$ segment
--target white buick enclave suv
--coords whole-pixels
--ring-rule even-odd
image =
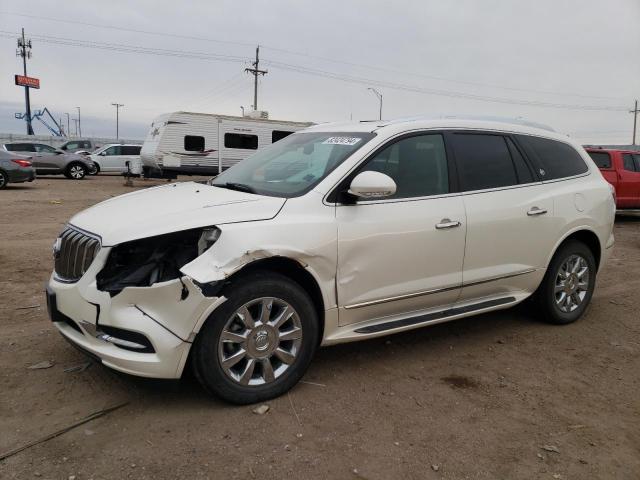
[[[512,306],[533,295],[541,319],[557,324],[571,323],[583,314],[593,294],[597,275],[613,245],[614,200],[611,189],[585,151],[568,137],[521,122],[414,119],[410,120],[318,125],[295,133],[253,155],[206,184],[190,182],[165,185],[109,199],[74,216],[54,244],[55,269],[46,288],[51,319],[65,338],[110,368],[136,375],[163,378],[179,378],[188,362],[205,389],[233,403],[251,403],[285,393],[303,376],[318,346],[367,339]]]

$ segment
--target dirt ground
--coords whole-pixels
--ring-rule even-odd
[[[598,278],[597,290],[587,314],[575,324],[559,328],[539,323],[526,306],[375,340],[321,349],[304,380],[289,394],[269,402],[270,410],[262,416],[252,413],[253,406],[234,407],[207,396],[190,376],[180,381],[152,381],[115,373],[96,363],[82,371],[64,372],[87,359],[64,341],[48,320],[43,289],[52,268],[51,245],[66,220],[76,212],[108,197],[131,191],[118,176],[99,176],[77,182],[55,177],[41,177],[34,184],[15,185],[0,193],[0,454],[62,428],[101,409],[128,401],[126,406],[0,462],[0,478],[105,479],[109,478],[342,479],[640,479],[640,218],[617,218],[614,254]],[[54,362],[51,368],[34,370],[27,367],[45,361]],[[135,180],[137,188],[163,182]]]

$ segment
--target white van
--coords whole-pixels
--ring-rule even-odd
[[[157,176],[174,177],[178,174],[189,174],[216,175],[221,171],[233,165],[263,147],[271,144],[298,130],[308,127],[312,123],[294,122],[187,112],[174,112],[161,115],[154,120],[141,150],[141,158],[145,177],[153,177]]]
[[[104,146],[90,155],[91,160],[95,163],[97,168],[95,173],[106,172],[126,173],[129,169],[130,173],[137,175],[141,174],[141,165],[140,156],[141,146],[132,144],[109,144]]]

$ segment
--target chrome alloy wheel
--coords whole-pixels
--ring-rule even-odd
[[[561,265],[556,277],[555,286],[555,301],[558,308],[563,312],[567,313],[572,312],[580,306],[587,295],[589,287],[590,274],[588,263],[582,256],[574,254],[568,257]]]
[[[222,369],[231,380],[243,386],[256,386],[271,383],[285,373],[291,366],[299,353],[302,341],[302,329],[299,315],[290,304],[278,298],[266,297],[252,300],[235,311],[222,330],[218,344],[218,356]]]
[[[70,168],[69,173],[72,178],[77,179],[81,179],[84,177],[85,173],[84,169],[82,166],[78,165],[72,165]]]

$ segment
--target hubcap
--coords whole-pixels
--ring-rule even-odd
[[[71,176],[76,179],[81,178],[84,176],[83,168],[79,166],[72,166],[70,170]]]
[[[577,309],[583,302],[588,292],[590,276],[589,267],[585,259],[579,255],[571,255],[561,265],[556,277],[555,286],[555,300],[558,307],[562,312],[568,313]]]
[[[223,370],[230,379],[239,384],[247,386],[263,385],[274,381],[287,371],[294,362],[300,350],[302,339],[302,329],[299,316],[292,306],[283,300],[271,296],[252,300],[241,307],[230,317],[223,329],[218,344],[218,357]]]

